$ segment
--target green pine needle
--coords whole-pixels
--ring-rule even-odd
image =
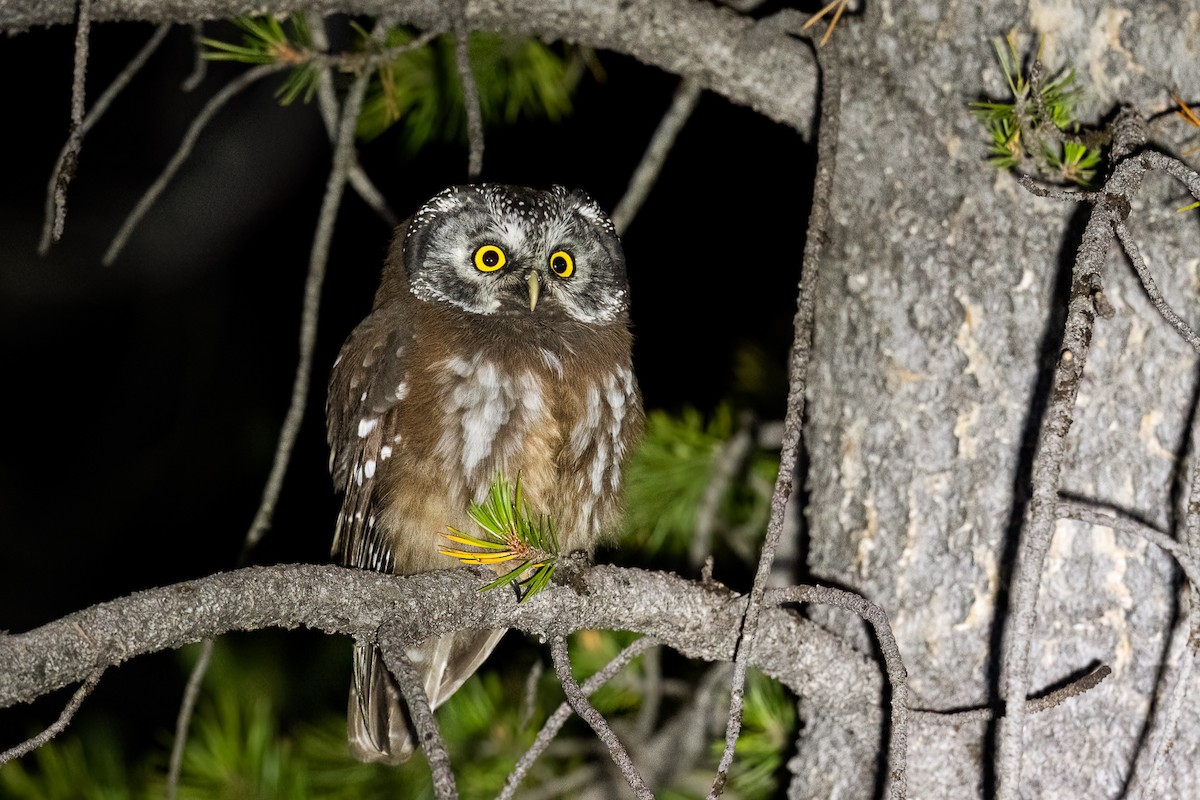
[[[516,587],[522,603],[549,585],[560,551],[559,544],[552,520],[546,515],[533,515],[524,499],[519,474],[514,487],[501,475],[494,481],[484,502],[470,504],[466,513],[486,536],[470,535],[451,527],[443,536],[451,542],[478,549],[472,550],[439,546],[439,552],[467,564],[493,565],[513,561],[520,563],[481,589],[485,591],[512,584]]]
[[[1009,170],[1029,162],[1041,177],[1089,186],[1100,162],[1101,150],[1073,141],[1060,141],[1059,131],[1074,135],[1080,130],[1074,112],[1079,95],[1072,70],[1067,70],[1041,84],[1036,99],[1032,92],[1033,86],[1020,68],[1021,60],[1014,37],[993,40],[996,57],[1011,92],[1010,102],[971,102],[970,107],[986,128],[991,140],[988,150],[988,161],[998,169]]]
[[[316,54],[307,22],[301,13],[291,15],[287,29],[275,17],[242,17],[232,20],[243,32],[243,41],[241,45],[210,38],[201,38],[201,43],[208,48],[202,55],[205,59],[219,61],[233,61],[251,64],[267,64],[284,63],[294,65],[276,95],[282,105],[289,105],[301,96],[307,104],[315,93],[319,79],[319,72],[312,63]]]

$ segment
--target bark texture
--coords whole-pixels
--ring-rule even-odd
[[[996,701],[999,645],[993,612],[1011,563],[1028,492],[1031,452],[1061,335],[1070,269],[1088,210],[1034,197],[986,164],[981,125],[968,114],[966,102],[1007,92],[986,39],[1014,30],[1044,40],[1043,58],[1053,70],[1072,66],[1084,91],[1083,117],[1091,122],[1127,103],[1147,116],[1171,106],[1165,86],[1196,86],[1197,9],[1181,4],[1033,2],[1021,7],[978,2],[873,3],[863,23],[838,32],[847,68],[831,248],[819,298],[809,421],[811,565],[816,577],[852,587],[888,610],[908,669],[912,704],[922,708],[954,708]],[[1112,665],[1115,674],[1104,689],[1028,721],[1022,797],[1113,797],[1127,779],[1177,612],[1175,566],[1152,546],[1106,529],[1061,522],[1045,570],[1030,661],[1033,687],[1054,684],[1099,661]],[[1171,522],[1172,473],[1187,439],[1187,414],[1197,385],[1193,351],[1154,313],[1122,255],[1113,251],[1103,287],[1117,314],[1099,322],[1069,442],[1063,489],[1133,509],[1164,527]],[[1151,177],[1129,218],[1166,294],[1185,319],[1194,320],[1196,223],[1176,213],[1183,190],[1162,177]],[[973,723],[956,728],[915,727],[909,742],[911,796],[926,798],[983,796],[987,725]],[[806,733],[791,767],[815,778],[793,789],[792,797],[860,796],[849,789],[872,785],[860,776],[821,768],[849,743],[871,758],[879,740],[846,743],[841,728],[818,708],[805,703]],[[1200,731],[1193,726],[1179,735],[1165,770],[1178,797],[1200,792],[1194,768]],[[838,631],[861,637],[860,626],[823,612],[815,615]],[[1195,718],[1195,691],[1184,718]]]

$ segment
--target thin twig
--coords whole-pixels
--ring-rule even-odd
[[[1174,685],[1164,707],[1155,717],[1155,725],[1150,735],[1152,757],[1147,767],[1139,757],[1135,763],[1132,796],[1144,798],[1162,796],[1162,792],[1154,792],[1161,764],[1173,741],[1188,691],[1194,682],[1192,676],[1196,661],[1200,654],[1200,612],[1200,587],[1194,572],[1187,572],[1191,584],[1188,615],[1177,625],[1173,638],[1179,640],[1179,661],[1175,668]],[[1185,561],[1194,564],[1193,559],[1200,555],[1200,444],[1196,437],[1199,432],[1193,427],[1191,449],[1191,477],[1183,530],[1183,549],[1186,554],[1175,554],[1182,567]]]
[[[204,37],[203,24],[199,22],[192,25],[192,32],[194,56],[194,63],[192,72],[182,83],[180,87],[181,91],[189,93],[195,90],[203,81],[207,74],[208,60],[204,56],[204,46],[202,41]]]
[[[612,213],[611,219],[619,235],[623,235],[641,207],[658,178],[664,164],[680,132],[693,113],[703,89],[702,85],[694,79],[686,78],[679,83],[670,106],[660,121],[642,158],[632,175],[624,195]]]
[[[91,0],[79,0],[71,97],[71,112],[69,132],[54,185],[54,219],[52,237],[55,242],[61,238],[65,223],[67,188],[76,171],[84,132],[83,127],[86,73],[89,50],[90,14]]]
[[[190,154],[204,128],[214,115],[239,93],[258,80],[288,67],[286,63],[274,63],[257,66],[241,74],[210,99],[189,128],[178,149],[159,176],[146,192],[122,225],[103,257],[103,262],[106,266],[112,264],[127,242],[134,229],[153,205]]]
[[[800,281],[790,369],[790,381],[779,470],[772,496],[770,517],[745,616],[742,637],[736,652],[728,721],[724,748],[708,798],[714,800],[720,796],[726,783],[740,729],[748,658],[755,637],[776,550],[784,527],[787,501],[790,495],[799,454],[808,366],[811,354],[819,263],[826,243],[840,120],[840,76],[834,48],[817,51],[822,81],[820,122],[817,143],[817,164]]]
[[[484,148],[484,132],[479,93],[470,61],[470,34],[464,22],[455,31],[455,56],[456,66],[461,83],[466,114],[469,143],[468,179],[471,183],[478,181],[482,171]]]
[[[352,83],[338,128],[331,168],[314,238],[305,286],[299,344],[299,356],[288,409],[281,428],[271,469],[254,518],[244,538],[237,565],[243,565],[270,525],[303,418],[310,384],[314,349],[316,342],[321,290],[323,284],[333,227],[346,180],[357,122],[370,73],[365,71]],[[204,642],[201,657],[194,666],[179,712],[171,765],[169,787],[178,781],[175,755],[178,750],[180,767],[191,716],[211,656],[212,640]]]
[[[1106,665],[1101,665],[1086,674],[1062,687],[1037,698],[1027,699],[1026,712],[1033,714],[1040,713],[1060,705],[1067,700],[1079,696],[1096,687],[1111,674],[1111,668]],[[958,725],[972,722],[989,721],[995,718],[1004,716],[1003,711],[997,714],[991,707],[982,707],[956,711],[939,711],[909,707],[910,721],[944,725]]]
[[[1165,171],[1185,185],[1192,196],[1200,201],[1200,174],[1180,160],[1157,151],[1148,151],[1140,155],[1140,160],[1149,168]]]
[[[888,763],[892,798],[905,798],[907,789],[906,756],[907,752],[908,708],[907,674],[900,651],[886,613],[882,608],[855,593],[825,586],[802,585],[767,591],[764,601],[771,606],[786,603],[813,603],[850,610],[872,626],[882,654],[891,689],[891,723],[888,748]]]
[[[571,706],[582,719],[587,722],[608,750],[614,762],[636,795],[641,800],[653,800],[653,796],[621,743],[603,716],[589,702],[586,695],[573,677],[565,637],[557,636],[551,640],[550,647],[553,664],[557,675]]]
[[[746,419],[733,437],[719,447],[714,455],[712,471],[697,513],[694,533],[689,546],[689,563],[693,570],[699,569],[712,551],[712,543],[717,524],[721,502],[749,454],[753,440],[750,431],[750,421]]]
[[[689,687],[686,706],[672,719],[639,751],[643,755],[642,762],[649,763],[651,771],[647,776],[648,783],[654,788],[670,784],[676,776],[684,775],[691,770],[709,753],[710,733],[714,726],[714,718],[721,692],[722,684],[728,684],[730,669],[729,663],[719,663],[710,668],[695,687]]]
[[[1179,721],[1189,690],[1194,685],[1193,674],[1199,654],[1194,643],[1197,633],[1200,629],[1200,593],[1193,587],[1189,602],[1189,614],[1176,626],[1176,638],[1182,642],[1179,648],[1179,661],[1174,670],[1173,686],[1162,710],[1154,716],[1156,724],[1150,735],[1150,750],[1152,754],[1148,766],[1142,767],[1143,762],[1139,759],[1135,765],[1135,779],[1128,796],[1136,798],[1151,798],[1167,796],[1160,790],[1156,791],[1162,763],[1174,740]]]
[[[546,720],[533,743],[522,756],[507,779],[504,787],[496,800],[512,800],[519,785],[532,767],[537,758],[543,754],[574,711],[570,703],[564,701]],[[633,642],[612,659],[607,665],[583,683],[581,690],[585,696],[589,696],[603,686],[631,661],[639,655],[658,644],[656,640],[650,637],[643,637]]]
[[[1140,185],[1146,167],[1137,159],[1120,160],[1104,188],[1104,202],[1094,205],[1077,253],[1061,348],[1033,458],[1032,490],[1026,528],[1017,556],[1005,624],[1002,676],[1006,717],[1000,728],[996,767],[999,800],[1014,800],[1019,797],[1024,723],[1030,680],[1028,663],[1036,617],[1036,604],[1042,570],[1058,515],[1058,488],[1066,451],[1066,436],[1073,422],[1075,404],[1091,342],[1096,313],[1092,295],[1102,283],[1101,278],[1114,233],[1111,221],[1111,206],[1129,207],[1129,199]],[[1144,125],[1131,115],[1123,114],[1114,122],[1113,159],[1121,159],[1145,139]]]
[[[640,703],[635,728],[638,737],[644,740],[650,736],[657,726],[663,698],[664,687],[661,650],[653,647],[647,652],[643,661],[644,678],[642,682]]]
[[[374,184],[361,165],[355,152],[348,173],[349,182],[363,201],[389,226],[396,227],[400,221],[398,217],[391,209],[382,193]],[[318,105],[328,136],[332,142],[337,134],[337,122],[340,112],[332,77],[332,65],[320,69],[317,90]],[[309,13],[308,24],[314,45],[324,52],[329,46],[323,19],[320,15]],[[404,45],[409,49],[409,45],[423,46],[436,35],[427,34]]]
[[[1110,515],[1095,507],[1079,501],[1059,499],[1057,509],[1058,517],[1093,525],[1106,527],[1139,537],[1165,551],[1177,562],[1190,583],[1200,591],[1200,567],[1189,554],[1186,544],[1177,541],[1167,534],[1127,515]]]
[[[107,111],[113,101],[128,84],[164,40],[171,26],[165,23],[158,27],[146,43],[99,97],[84,117],[79,129],[79,138],[74,153],[76,157],[83,138]],[[53,241],[59,237],[53,233],[58,205],[58,189],[62,172],[71,151],[72,143],[69,138],[61,150],[51,173],[47,190],[43,228],[38,247],[38,255],[46,255]]]
[[[1117,237],[1130,260],[1151,302],[1160,314],[1193,349],[1200,353],[1200,339],[1189,325],[1181,319],[1161,294],[1128,228],[1121,219],[1114,217],[1112,223]]]
[[[206,639],[201,643],[199,654],[190,674],[177,716],[175,732],[169,763],[165,796],[167,800],[175,800],[181,775],[184,755],[189,734],[190,724],[203,684],[204,678],[214,650],[215,639]]]
[[[379,639],[380,649],[387,667],[399,686],[432,773],[434,790],[438,800],[454,800],[458,795],[455,779],[446,747],[424,687],[424,680],[418,673],[407,656],[401,638],[399,629],[386,626],[380,631]]]
[[[38,748],[63,731],[69,724],[83,701],[97,685],[106,668],[101,666],[95,669],[82,683],[70,699],[57,720],[39,734],[11,748],[0,753],[0,765],[21,757]]]
[[[1069,202],[1081,202],[1096,203],[1101,194],[1097,192],[1075,190],[1068,190],[1047,186],[1034,180],[1031,176],[1024,174],[1018,174],[1017,180],[1022,187],[1036,196]]]

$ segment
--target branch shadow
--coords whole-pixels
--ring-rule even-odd
[[[1074,262],[1092,206],[1080,204],[1070,217],[1055,261],[1055,274],[1048,314],[1039,344],[1037,377],[1031,395],[1021,437],[1018,459],[1012,482],[1012,504],[1005,528],[1004,540],[998,567],[999,579],[991,629],[989,633],[989,657],[986,667],[990,706],[1000,709],[1002,704],[1001,673],[1011,581],[1019,548],[1027,510],[1031,499],[1034,455],[1049,399],[1056,364],[1063,340]],[[983,740],[982,761],[983,797],[995,796],[997,786],[995,763],[999,713],[987,725]]]
[[[1182,611],[1180,600],[1180,590],[1186,579],[1176,571],[1166,629],[1159,657],[1150,703],[1135,743],[1129,768],[1123,781],[1119,797],[1128,797],[1134,786],[1138,763],[1144,755],[1163,699],[1163,693],[1169,688],[1165,685],[1173,633],[1181,623]],[[1172,538],[1181,539],[1185,525],[1185,517],[1181,512],[1189,489],[1188,467],[1190,459],[1195,457],[1192,445],[1192,434],[1200,407],[1200,364],[1198,362],[1192,385],[1185,420],[1174,449],[1175,461],[1171,470],[1168,506],[1168,531]]]

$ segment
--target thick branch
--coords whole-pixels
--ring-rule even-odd
[[[816,72],[812,55],[804,45],[781,31],[702,0],[643,0],[578,3],[573,0],[478,0],[467,4],[460,19],[459,4],[425,0],[359,0],[349,5],[331,0],[268,0],[254,6],[256,13],[285,13],[295,11],[394,15],[397,22],[426,30],[449,30],[464,22],[469,29],[539,36],[548,40],[567,40],[628,55],[665,71],[693,80],[732,101],[747,106],[806,135],[811,128]],[[204,19],[228,19],[247,12],[247,5],[239,0],[200,0],[153,2],[142,0],[95,0],[90,14],[94,21],[133,20],[191,23]],[[35,25],[68,24],[74,20],[74,0],[0,0],[0,30],[23,29]]]
[[[403,577],[333,566],[287,565],[243,569],[137,593],[78,612],[26,633],[0,636],[0,708],[32,700],[45,693],[82,680],[100,665],[121,663],[132,657],[178,647],[235,630],[306,627],[372,641],[383,622],[395,622],[414,640],[458,630],[508,627],[547,637],[589,628],[637,631],[654,637],[688,657],[707,660],[731,660],[747,600],[715,585],[704,585],[663,573],[605,566],[585,570],[571,586],[553,586],[520,606],[510,593],[477,591],[486,581],[478,571],[463,568]],[[873,663],[819,627],[783,609],[765,609],[750,663],[795,691],[864,725],[879,725],[880,674]]]

